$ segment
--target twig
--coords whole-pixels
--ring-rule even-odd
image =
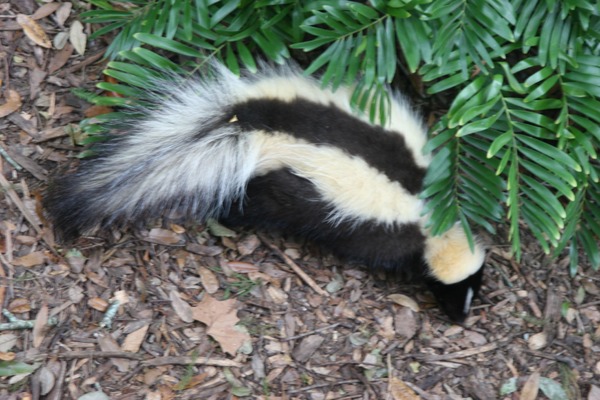
[[[343,385],[347,384],[351,384],[360,383],[360,380],[356,379],[351,379],[349,380],[345,380],[333,382],[329,382],[325,383],[311,385],[296,389],[292,389],[288,391],[288,394],[295,394],[308,391],[314,389],[316,389],[326,387]]]
[[[242,367],[241,363],[232,360],[224,359],[213,359],[201,357],[180,356],[178,357],[160,357],[148,360],[143,362],[144,366],[151,366],[174,365],[203,365],[223,367]]]
[[[121,304],[120,301],[115,299],[113,302],[111,302],[108,308],[105,313],[105,314],[100,323],[99,326],[104,328],[110,329],[113,321]]]
[[[551,360],[560,362],[568,365],[572,369],[577,369],[577,364],[572,358],[565,356],[544,353],[527,349],[522,349],[527,353],[532,355],[536,357],[543,358]]]
[[[335,323],[330,325],[307,332],[297,335],[289,337],[284,338],[280,338],[281,341],[289,341],[312,335],[326,330],[332,329],[342,324],[340,323]]]
[[[18,318],[13,314],[7,310],[3,308],[2,313],[9,321],[8,323],[0,323],[0,331],[9,330],[33,329],[35,322],[34,320],[22,320]],[[53,326],[58,324],[58,318],[49,318],[47,322],[47,326]]]
[[[425,362],[440,361],[450,361],[459,358],[464,358],[483,353],[495,350],[500,346],[498,343],[491,343],[478,347],[476,347],[455,352],[446,354],[439,355],[421,354],[415,354],[411,356],[417,359]]]
[[[51,252],[55,255],[59,256],[58,252],[54,248],[50,242],[44,237],[42,229],[38,226],[35,218],[31,214],[22,201],[19,196],[13,188],[11,183],[5,178],[3,174],[0,174],[0,184],[6,193],[16,206],[35,231],[42,239],[46,244]]]
[[[13,160],[3,147],[0,147],[0,155],[5,158],[7,162],[13,166],[16,170],[20,171],[24,168],[22,166],[18,164],[15,160]]]
[[[72,73],[89,65],[94,63],[103,57],[105,50],[99,52],[90,56],[83,61],[68,68],[62,70],[57,74],[60,76],[66,76]]]
[[[319,286],[317,285],[315,281],[306,274],[295,262],[275,245],[271,243],[263,236],[259,234],[259,237],[263,243],[264,243],[271,249],[278,254],[289,267],[309,286],[318,294],[325,297],[329,297],[329,293],[328,293]]]

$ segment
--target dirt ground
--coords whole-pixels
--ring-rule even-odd
[[[232,231],[217,224],[207,226],[179,225],[159,220],[145,230],[119,232],[111,242],[86,237],[68,248],[56,242],[40,210],[40,197],[55,169],[69,164],[82,149],[74,145],[79,136],[78,120],[104,112],[71,94],[74,88],[94,90],[94,83],[102,79],[104,43],[88,41],[83,55],[73,48],[82,37],[73,37],[60,49],[43,47],[22,24],[41,27],[52,41],[62,32],[74,32],[75,11],[62,4],[14,0],[0,4],[0,153],[0,304],[14,315],[2,317],[0,328],[0,399],[273,399],[537,399],[600,399],[600,275],[583,263],[574,279],[567,274],[568,254],[554,261],[546,257],[523,230],[524,254],[519,264],[510,258],[502,226],[496,237],[484,237],[489,246],[485,284],[470,317],[462,327],[446,320],[422,286],[402,284],[380,274],[370,274],[359,266],[344,265],[309,244],[265,233]],[[13,318],[32,321],[30,328],[18,329],[6,324]],[[33,23],[17,14],[34,16]]]

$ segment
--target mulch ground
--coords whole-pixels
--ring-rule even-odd
[[[217,224],[209,226],[178,225],[159,220],[146,230],[119,232],[110,242],[88,237],[68,247],[56,242],[40,210],[40,197],[54,171],[69,164],[80,151],[78,120],[101,111],[71,94],[74,88],[94,90],[94,83],[102,79],[104,42],[88,42],[84,54],[78,54],[68,40],[62,49],[42,47],[25,34],[16,14],[31,15],[52,41],[61,32],[70,32],[78,10],[21,0],[0,4],[0,74],[2,94],[0,101],[0,263],[0,305],[17,319],[33,321],[32,328],[20,329],[0,324],[0,399],[261,399],[562,399],[600,399],[600,276],[583,263],[574,279],[567,274],[568,255],[553,260],[544,255],[524,230],[522,261],[511,259],[501,226],[496,237],[484,239],[489,243],[485,284],[470,317],[462,327],[448,322],[421,286],[402,284],[381,274],[370,274],[359,266],[346,266],[309,244],[266,233],[227,230]]]

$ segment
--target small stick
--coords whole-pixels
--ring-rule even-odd
[[[142,365],[147,366],[177,365],[205,365],[223,367],[235,367],[239,368],[242,367],[242,363],[227,359],[214,359],[201,357],[179,356],[177,357],[160,357],[144,361]]]
[[[318,294],[325,297],[329,297],[329,293],[328,293],[319,286],[317,285],[315,281],[306,274],[295,262],[275,245],[271,243],[265,238],[261,235],[259,235],[260,240],[278,254],[289,267],[309,286]]]
[[[438,355],[427,355],[417,354],[413,355],[414,358],[420,360],[427,362],[438,361],[450,361],[459,358],[464,358],[468,357],[482,353],[491,351],[495,350],[500,346],[496,343],[489,343],[489,344],[481,346],[454,352],[446,354]]]
[[[330,325],[307,332],[297,335],[291,337],[281,338],[278,340],[285,341],[289,341],[312,335],[326,330],[332,329],[342,324],[340,323],[335,323]]]

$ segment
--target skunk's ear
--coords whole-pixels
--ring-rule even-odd
[[[439,306],[452,321],[458,323],[462,323],[468,315],[472,300],[478,295],[482,280],[484,267],[482,266],[478,271],[462,281],[452,284],[445,284],[432,277],[426,278],[428,286],[435,297]]]

